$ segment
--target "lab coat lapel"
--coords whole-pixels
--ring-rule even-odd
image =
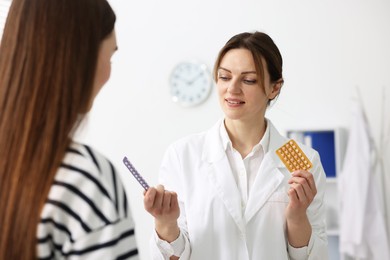
[[[217,193],[227,209],[230,214],[240,229],[241,231],[245,231],[242,214],[241,203],[241,196],[238,189],[235,181],[226,155],[222,159],[218,161],[213,163],[209,173],[211,179],[215,186]]]
[[[280,170],[276,168],[273,159],[269,153],[264,158],[256,177],[255,182],[250,192],[246,209],[244,217],[247,224],[253,216],[263,207],[267,200],[278,187],[282,182],[284,177]]]
[[[209,173],[208,175],[216,190],[218,195],[241,231],[245,231],[241,207],[241,196],[231,170],[230,165],[222,144],[219,132],[220,125],[224,121],[219,121],[207,134],[202,157],[209,165]]]
[[[279,134],[279,133],[268,119],[268,123],[270,128],[270,140],[269,144],[268,151],[265,155],[260,167],[258,171],[253,185],[250,192],[247,205],[244,216],[246,223],[248,223],[251,219],[264,205],[268,199],[275,191],[283,181],[285,177],[281,170],[284,166],[280,159],[276,155],[275,151],[287,141],[287,139]]]

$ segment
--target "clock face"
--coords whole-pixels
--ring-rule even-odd
[[[177,102],[181,105],[186,107],[198,105],[199,104],[206,100],[210,93],[212,88],[212,80],[211,75],[208,70],[206,65],[201,63],[193,62],[184,62],[179,64],[174,68],[170,78],[170,91],[173,101]]]

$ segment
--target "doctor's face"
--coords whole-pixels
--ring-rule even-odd
[[[274,94],[274,89],[276,84],[271,84],[269,75],[265,61],[263,61],[264,73],[264,90],[261,84],[262,80],[257,73],[252,53],[246,49],[241,48],[229,50],[222,59],[218,68],[217,83],[220,105],[226,117],[232,120],[242,120],[244,121],[263,120],[269,99],[273,99],[278,93]]]

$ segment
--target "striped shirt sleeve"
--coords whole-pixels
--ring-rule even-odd
[[[38,225],[37,234],[38,241],[37,251],[38,259],[138,259],[138,253],[135,236],[134,223],[128,205],[126,195],[120,178],[111,162],[89,146],[73,143],[69,148],[56,176],[41,214],[41,220]]]

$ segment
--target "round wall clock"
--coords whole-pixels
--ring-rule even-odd
[[[210,73],[208,70],[206,65],[198,62],[189,61],[183,62],[174,67],[171,75],[169,84],[170,86],[170,91],[173,101],[176,102],[185,107],[195,106],[205,101],[208,97],[211,91],[212,87],[212,78]]]

